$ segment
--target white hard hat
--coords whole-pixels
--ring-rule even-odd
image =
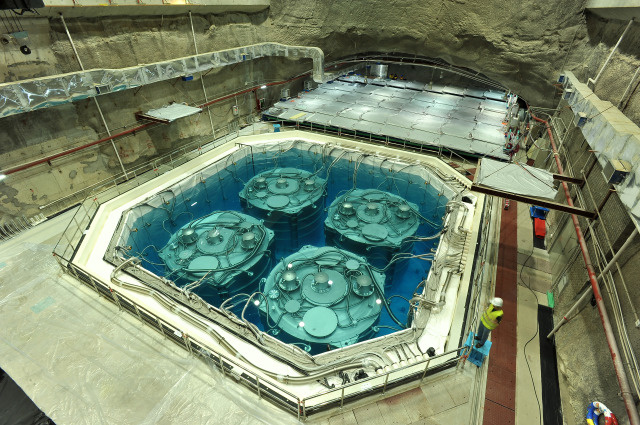
[[[496,307],[502,307],[503,305],[503,299],[498,297],[496,297],[491,300],[491,304],[495,306]]]

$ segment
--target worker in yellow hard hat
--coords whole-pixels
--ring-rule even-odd
[[[484,312],[481,318],[475,338],[477,341],[476,348],[482,347],[486,341],[491,331],[495,329],[500,323],[504,313],[502,309],[503,303],[502,298],[496,297],[491,300],[491,304]]]

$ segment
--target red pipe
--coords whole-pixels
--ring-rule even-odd
[[[256,86],[234,93],[213,100],[205,103],[197,107],[202,108],[209,106],[213,104],[230,98],[260,89],[262,85]],[[306,73],[290,79],[282,81],[274,82],[263,84],[267,86],[267,87],[281,85],[310,75],[310,73]]]
[[[155,123],[146,123],[122,132],[97,140],[93,142],[58,153],[32,162],[3,171],[0,171],[1,174],[7,175],[30,168],[37,165],[56,159],[98,144],[126,135],[145,128]]]
[[[9,175],[50,161],[73,153],[104,142],[112,140],[145,128],[156,123],[146,123],[130,129],[92,142],[87,144],[64,151],[35,161],[2,171],[0,171],[0,174]],[[201,109],[213,104],[251,91],[255,91],[262,86],[256,86],[251,88],[215,99],[198,106]],[[266,84],[268,86],[275,86],[287,83],[311,75],[308,73],[284,81],[274,82]],[[256,92],[256,100],[259,111],[259,104]]]
[[[577,216],[573,214],[571,215],[578,241],[582,254],[596,301],[601,320],[609,348],[620,389],[631,425],[640,425],[640,419],[638,414],[620,355],[608,314],[602,298],[599,286]],[[563,175],[563,169],[549,123],[531,114],[535,120],[544,124],[548,134],[559,174]],[[574,206],[567,183],[563,181],[561,183],[565,193],[568,205]]]

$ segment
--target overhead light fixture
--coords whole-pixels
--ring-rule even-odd
[[[267,87],[267,85],[263,85],[259,88],[264,89],[268,88]]]
[[[259,300],[255,300],[254,303],[255,306],[259,306],[260,305],[260,301]]]
[[[7,176],[4,174],[0,174],[0,181],[4,180]]]

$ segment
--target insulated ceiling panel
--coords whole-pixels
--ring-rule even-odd
[[[421,82],[411,81],[406,81],[406,88],[409,89],[417,91],[421,91],[424,90],[425,86],[425,84]]]
[[[355,125],[355,129],[362,132],[380,135],[385,135],[386,124],[376,123],[365,121],[359,120]]]
[[[426,92],[418,92],[416,93],[415,93],[411,101],[412,102],[414,102],[418,101],[423,103],[427,103],[431,104],[435,102],[435,97],[439,96],[437,95],[432,93]]]
[[[435,103],[447,105],[456,106],[459,102],[461,99],[461,97],[449,94],[444,94],[440,95],[433,95],[434,101]]]
[[[505,142],[504,132],[503,132],[501,127],[494,126],[481,123],[477,123],[472,133],[473,138],[481,140],[502,146]]]
[[[499,112],[506,113],[507,107],[507,102],[495,100],[487,99],[482,102],[482,107],[488,110]]]
[[[331,124],[331,120],[335,118],[335,116],[321,113],[314,113],[304,117],[304,121],[307,122],[323,125],[329,125]]]
[[[333,84],[330,87],[332,86],[332,89],[340,91],[351,92],[355,91],[356,87],[360,84],[356,83],[341,83],[337,82]]]
[[[501,126],[503,121],[505,117],[505,112],[498,112],[486,110],[482,110],[476,117],[476,121],[495,126]]]
[[[355,129],[356,123],[360,120],[356,119],[353,119],[340,116],[336,116],[338,117],[333,117],[330,121],[330,125],[334,127],[336,127],[348,129],[352,130]]]
[[[462,108],[457,108],[451,112],[452,116],[458,119],[468,121],[475,122],[478,114],[479,116],[480,110],[476,109]]]
[[[479,98],[484,98],[484,95],[485,91],[480,89],[470,88],[468,88],[465,94],[467,96],[469,96]]]
[[[393,94],[393,98],[398,99],[407,100],[407,101],[413,98],[413,97],[418,93],[412,90],[396,90]]]
[[[443,91],[445,87],[445,85],[437,83],[430,83],[426,85],[425,86],[425,90],[427,90],[431,92],[439,93],[443,93]]]
[[[404,89],[406,88],[406,81],[404,80],[391,80],[387,81],[387,86],[390,87]]]
[[[425,114],[429,106],[429,104],[424,102],[418,102],[412,101],[408,103],[406,103],[402,106],[402,110],[405,111],[417,114]]]
[[[380,123],[384,124],[388,122],[393,119],[397,114],[397,110],[396,112],[389,110],[378,108],[380,109],[374,109],[362,115],[362,119],[366,121]]]
[[[316,110],[327,114],[336,115],[344,110],[348,109],[349,105],[348,103],[336,102],[331,102],[327,103],[322,103],[322,106],[313,108]]]
[[[459,87],[455,86],[446,86],[443,90],[443,92],[447,94],[451,94],[455,95],[462,96],[466,93],[466,89],[464,88]]]
[[[441,133],[440,128],[447,122],[439,117],[434,116],[430,115],[424,115],[417,121],[413,128],[420,130],[426,131],[439,134]]]
[[[488,156],[507,159],[509,156],[503,153],[503,146],[490,143],[480,140],[474,139],[471,144],[470,148],[472,152],[483,155],[484,156]]]
[[[391,98],[395,100],[385,100],[379,103],[379,107],[393,110],[398,111],[403,108],[406,103],[407,102],[400,101],[394,98]]]
[[[357,77],[349,76],[342,81],[322,85],[320,89],[313,90],[300,98],[278,103],[265,114],[281,119],[306,122],[317,125],[350,130],[409,141],[419,144],[437,146],[484,156],[489,155],[503,160],[509,157],[502,152],[505,141],[502,126],[507,103],[493,98],[485,99],[479,97],[486,95],[487,91],[450,86],[445,88],[448,93],[429,92],[421,82],[380,80],[357,83]],[[430,86],[438,90],[442,87],[435,84]],[[497,92],[494,97],[503,96]]]
[[[378,107],[381,101],[386,100],[386,98],[381,96],[377,96],[373,94],[369,94],[371,95],[365,95],[360,98],[356,103],[365,105],[369,106]]]
[[[393,125],[387,125],[385,128],[385,135],[387,135],[394,138],[407,140],[409,139],[410,131],[409,129],[400,127]]]
[[[451,114],[455,109],[455,106],[440,103],[436,103],[428,108],[426,113],[433,116],[438,117],[445,119],[449,118]]]
[[[490,99],[499,101],[503,101],[505,97],[505,92],[493,91],[489,90],[484,92],[484,96],[486,99]]]
[[[414,129],[409,130],[409,140],[422,144],[438,146],[439,142],[440,135],[438,134],[420,130]]]
[[[392,97],[394,93],[398,90],[391,87],[381,87],[376,90],[373,94],[387,98],[388,97]]]
[[[376,91],[377,87],[370,85],[358,84],[354,91],[359,93],[363,93],[370,94]]]
[[[311,114],[308,112],[295,109],[291,108],[293,109],[287,109],[282,112],[278,117],[284,120],[292,120],[300,122],[304,121]]]
[[[357,119],[361,119],[362,115],[373,110],[373,108],[368,106],[354,104],[348,108],[338,113],[338,115],[346,118]]]
[[[462,108],[462,107],[470,109],[474,109],[478,110],[480,108],[482,101],[483,100],[471,97],[463,97],[465,98],[461,98],[457,104],[458,107]]]
[[[472,152],[471,147],[472,140],[449,135],[443,135],[439,138],[441,146],[454,150],[468,152]]]
[[[461,120],[457,119],[450,120],[442,126],[441,130],[443,134],[455,136],[462,138],[471,139],[471,134],[475,127],[475,123]]]
[[[335,99],[337,100],[335,101],[352,104],[357,102],[356,101],[360,99],[361,96],[362,95],[356,92],[352,92],[354,93],[345,93]]]
[[[396,126],[409,129],[414,127],[419,120],[420,120],[420,116],[415,114],[405,112],[401,112],[394,116],[393,121],[387,121]]]

